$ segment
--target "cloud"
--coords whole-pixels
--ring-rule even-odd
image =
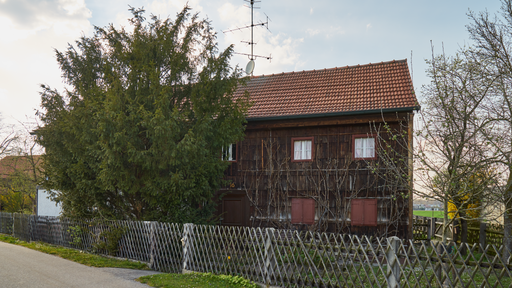
[[[35,0],[7,0],[0,3],[0,17],[8,18],[16,29],[25,30],[38,30],[50,27],[56,23],[60,24],[69,23],[75,23],[81,20],[86,19],[91,17],[91,12],[85,5],[84,0],[49,0],[45,1]]]
[[[257,57],[255,61],[256,65],[254,75],[278,73],[294,70],[301,65],[300,59],[299,48],[304,42],[304,38],[295,38],[283,33],[274,34],[262,27],[255,27],[254,30],[254,55],[265,56],[263,57],[273,56],[271,61],[264,58]],[[234,29],[244,27],[250,24],[250,9],[242,5],[237,5],[227,2],[217,9],[218,15],[222,22],[223,26],[229,28],[224,30]],[[220,38],[222,48],[231,44],[235,44],[235,52],[240,53],[250,54],[250,45],[241,41],[250,41],[250,29],[243,29],[221,34],[224,36]],[[232,60],[233,65],[239,64],[243,69],[249,60],[249,56],[235,54]],[[258,23],[261,18],[264,22],[266,17],[260,10],[254,10],[254,23]]]
[[[201,12],[203,11],[203,7],[199,4],[201,0],[155,0],[150,4],[149,8],[149,12],[161,17],[162,18],[166,18],[170,16],[173,20],[175,15],[159,15],[162,11],[176,11],[176,13],[180,12],[187,5],[192,8],[194,13]]]
[[[298,49],[304,41],[304,38],[295,39],[283,33],[281,33],[274,35],[262,30],[258,31],[255,30],[254,40],[256,44],[254,47],[254,55],[266,57],[273,57],[270,61],[261,57],[257,57],[255,61],[256,62],[255,75],[279,73],[286,71],[292,71],[298,69],[301,64]],[[241,53],[250,54],[250,46],[240,42],[240,37],[233,36],[232,33],[226,35],[226,41],[228,42],[235,43],[235,51]],[[246,63],[249,61],[248,56],[234,54],[232,63],[240,63],[240,67],[245,67]]]
[[[310,15],[312,15],[314,11],[313,8],[310,8]]]
[[[337,37],[337,36],[345,34],[345,32],[343,28],[339,26],[335,27],[333,26],[329,26],[331,27],[315,29],[311,28],[308,28],[305,32],[307,35],[312,36],[321,35],[328,39],[330,38]]]
[[[81,36],[92,31],[92,26],[88,20],[91,16],[91,12],[85,5],[84,0],[49,0],[45,1],[35,0],[0,0],[0,56],[0,85],[1,89],[0,98],[0,112],[7,122],[13,122],[13,117],[19,120],[25,115],[34,115],[34,109],[39,106],[39,83],[44,83],[59,88],[63,86],[55,56],[54,49],[65,49],[68,43],[73,42]]]
[[[326,38],[330,38],[345,34],[345,32],[341,26],[333,27],[335,26],[331,26],[327,29],[326,29],[324,33]]]
[[[314,36],[320,33],[320,30],[316,29],[312,29],[310,28],[306,30],[306,33],[310,36]]]
[[[367,31],[372,28],[372,24],[370,23],[369,22],[366,26],[366,29]]]
[[[220,17],[221,21],[225,23],[229,23],[230,29],[233,29],[250,24],[250,9],[244,6],[240,5],[236,6],[228,2],[227,2],[217,9],[217,11]],[[255,19],[259,19],[256,16]],[[255,14],[258,15],[258,13]]]

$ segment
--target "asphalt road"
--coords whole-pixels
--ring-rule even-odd
[[[20,246],[0,242],[0,287],[5,288],[43,288],[98,287],[141,288],[150,286],[134,281],[138,277],[158,273],[153,271],[136,270],[116,268],[93,268],[54,256]]]

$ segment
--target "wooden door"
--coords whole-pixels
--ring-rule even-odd
[[[245,194],[229,194],[224,196],[222,200],[222,225],[231,226],[248,226],[249,211],[248,202]]]

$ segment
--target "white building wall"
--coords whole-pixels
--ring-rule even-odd
[[[60,216],[62,209],[61,205],[49,199],[49,195],[47,191],[48,190],[38,188],[37,193],[37,215],[40,216]]]

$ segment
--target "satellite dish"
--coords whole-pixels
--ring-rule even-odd
[[[255,65],[255,62],[252,60],[250,60],[247,65],[246,68],[246,74],[248,74],[248,75],[252,73],[254,69]]]

